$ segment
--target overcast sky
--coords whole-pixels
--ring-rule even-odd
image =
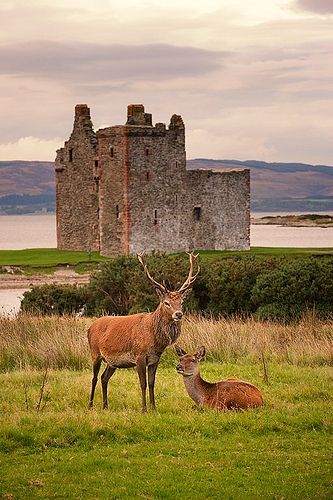
[[[147,112],[153,113],[153,122],[169,122],[172,113],[181,114],[186,124],[187,158],[252,159],[271,161],[292,161],[333,165],[333,0],[104,0],[0,0],[0,97],[1,111],[0,160],[54,160],[56,150],[67,140],[72,128],[75,103],[88,103],[95,129],[105,126],[125,123],[127,103],[143,103]]]

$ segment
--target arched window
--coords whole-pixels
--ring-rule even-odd
[[[193,212],[194,219],[197,221],[199,221],[201,216],[201,207],[194,207]]]

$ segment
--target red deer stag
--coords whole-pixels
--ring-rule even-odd
[[[177,372],[183,375],[184,384],[188,394],[195,402],[198,406],[204,406],[216,409],[221,411],[245,409],[263,406],[263,399],[259,389],[250,383],[234,378],[230,378],[214,383],[209,383],[202,379],[200,375],[199,364],[200,360],[205,356],[205,348],[201,347],[199,351],[193,354],[188,354],[178,346],[174,346],[180,359],[176,368]]]
[[[93,407],[94,394],[101,362],[104,361],[107,365],[101,377],[103,400],[103,408],[108,409],[107,390],[108,381],[117,368],[127,368],[136,367],[138,373],[142,394],[142,413],[146,412],[146,372],[148,367],[148,380],[150,407],[155,410],[154,388],[156,371],[161,356],[166,347],[174,343],[181,333],[180,323],[183,317],[182,304],[184,298],[194,282],[200,270],[199,265],[197,271],[193,276],[194,263],[198,256],[189,252],[190,269],[188,276],[182,286],[176,291],[170,291],[163,285],[154,280],[150,274],[144,260],[143,254],[138,254],[139,261],[143,267],[146,275],[155,288],[160,298],[160,302],[156,310],[151,313],[144,312],[127,316],[108,316],[102,317],[93,322],[88,331],[88,338],[93,364],[93,375],[90,402],[90,408]]]

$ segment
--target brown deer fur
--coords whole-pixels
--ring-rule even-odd
[[[193,277],[193,264],[197,256],[189,253],[190,263],[190,271],[187,279],[178,291],[168,291],[165,286],[155,281],[151,276],[143,260],[143,255],[138,255],[139,261],[143,265],[146,275],[158,292],[160,298],[160,302],[156,310],[151,313],[142,313],[126,316],[108,316],[102,317],[93,322],[88,331],[88,338],[93,364],[93,376],[90,403],[92,409],[95,390],[99,371],[102,361],[107,365],[101,377],[103,400],[103,408],[108,408],[107,391],[108,381],[117,368],[127,368],[136,367],[138,373],[142,394],[142,411],[146,412],[146,389],[147,383],[146,374],[148,370],[148,383],[150,404],[151,408],[155,408],[154,388],[156,371],[161,356],[166,347],[174,343],[181,333],[181,320],[183,316],[182,307],[183,298],[195,280],[199,272],[199,266],[197,272]]]
[[[253,385],[249,383],[236,378],[230,378],[214,383],[209,383],[202,379],[200,375],[199,364],[200,360],[205,356],[205,349],[203,346],[197,353],[191,354],[186,354],[179,346],[175,346],[179,358],[179,363],[176,368],[177,372],[183,375],[185,387],[190,397],[194,400],[197,405],[213,408],[221,411],[245,409],[263,406],[263,399],[259,389]]]

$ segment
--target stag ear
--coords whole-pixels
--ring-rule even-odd
[[[196,354],[195,352],[195,355],[194,355],[198,360],[199,361],[204,358],[206,353],[205,348],[203,345]]]
[[[180,358],[186,355],[186,353],[181,347],[176,344],[174,347],[177,354]]]

